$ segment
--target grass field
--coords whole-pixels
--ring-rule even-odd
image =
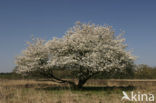
[[[122,96],[122,91],[126,91],[128,93],[132,92],[130,91],[145,93],[151,93],[155,95],[156,95],[156,80],[92,80],[88,81],[82,90],[73,90],[67,85],[62,85],[49,81],[45,81],[25,80],[0,80],[0,103],[132,103],[134,102],[122,101],[121,100]],[[146,102],[137,102],[140,103],[148,103]],[[152,103],[156,103],[156,100],[155,102]]]

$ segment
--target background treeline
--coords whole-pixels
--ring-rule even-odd
[[[114,70],[112,69],[111,71],[103,72],[98,72],[100,73],[91,78],[94,79],[156,79],[156,67],[151,67],[147,65],[142,64],[140,65],[136,65],[134,69],[130,68],[128,68],[124,71],[119,71],[114,69]],[[36,72],[34,72],[28,75],[23,75],[17,74],[15,73],[16,69],[16,68],[12,71],[14,72],[6,73],[0,73],[0,79],[40,79],[45,78],[44,76]],[[57,69],[53,71],[55,75],[56,75],[60,78],[67,78],[65,79],[75,78],[74,72],[71,71],[73,70],[65,70],[61,69],[57,70]]]

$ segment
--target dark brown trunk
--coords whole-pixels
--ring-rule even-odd
[[[78,89],[82,89],[83,85],[85,84],[88,79],[84,79],[86,80],[79,80],[77,87]]]

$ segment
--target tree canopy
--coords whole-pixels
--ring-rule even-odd
[[[79,88],[81,88],[88,79],[102,71],[107,72],[114,70],[112,71],[121,71],[121,72],[128,68],[128,69],[133,66],[133,61],[135,60],[135,56],[132,56],[131,52],[127,50],[126,51],[127,44],[125,44],[125,38],[123,38],[121,34],[117,36],[115,36],[114,31],[111,26],[104,26],[92,24],[88,23],[89,24],[85,24],[78,22],[77,22],[75,26],[68,30],[62,38],[54,38],[46,42],[40,39],[35,39],[31,44],[29,41],[29,44],[27,48],[23,51],[22,55],[18,56],[16,60],[17,68],[17,72],[20,73],[27,73],[35,71],[51,78],[55,81],[62,83],[68,83],[75,86]],[[75,77],[76,78],[78,79],[78,83],[77,83],[59,78],[53,73],[53,69],[61,69],[72,70]]]

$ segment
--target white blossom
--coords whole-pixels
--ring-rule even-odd
[[[49,53],[48,55],[48,49],[46,48],[44,40],[37,38],[38,39],[33,39],[31,44],[31,42],[27,42],[28,46],[22,53],[22,54],[16,57],[16,64],[18,68],[17,71],[19,73],[34,71],[35,70],[45,68],[47,64],[48,57]]]
[[[86,82],[81,82],[82,80],[86,81],[91,76],[95,73],[99,72],[100,71],[107,71],[120,69],[121,71],[125,69],[129,64],[133,65],[133,61],[135,60],[135,56],[132,55],[130,51],[126,50],[127,44],[125,44],[125,39],[121,35],[117,36],[114,35],[114,30],[109,26],[103,26],[92,24],[82,24],[79,22],[72,28],[68,30],[62,38],[53,38],[53,39],[46,42],[40,39],[35,39],[32,43],[28,42],[28,47],[23,51],[21,55],[16,58],[17,70],[18,73],[22,73],[27,72],[38,70],[45,70],[50,68],[51,70],[55,67],[59,68],[70,69],[77,71],[77,76],[80,81],[80,85],[84,85],[82,84]],[[63,80],[57,79],[58,80],[65,82]]]

